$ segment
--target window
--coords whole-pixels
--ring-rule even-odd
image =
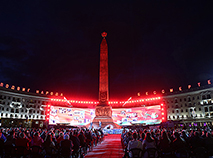
[[[185,104],[185,107],[187,107],[187,104]]]
[[[175,103],[178,103],[177,99],[175,99]]]
[[[192,109],[190,109],[190,112],[192,112]]]
[[[210,109],[208,110],[213,111],[213,107],[212,106],[208,108]]]
[[[197,99],[199,99],[199,96],[197,96]]]
[[[179,113],[179,110],[176,110],[176,113]]]
[[[184,98],[184,101],[186,101],[186,98]]]
[[[181,106],[182,107],[183,107],[182,103]]]
[[[204,94],[202,97],[202,100],[205,100],[206,98],[206,96]]]
[[[211,97],[209,93],[207,96],[207,99],[211,99]]]
[[[10,98],[12,97],[8,96],[8,100],[12,99]]]
[[[17,110],[14,112],[19,113],[19,109],[15,109]]]
[[[11,109],[11,112],[14,113],[14,109]]]
[[[188,109],[186,109],[186,112],[188,112]]]
[[[174,113],[174,110],[172,110],[172,113]]]
[[[180,99],[180,102],[182,102],[182,99]]]
[[[201,108],[199,108],[199,111],[201,111]]]
[[[175,116],[173,116],[173,119],[175,119]]]
[[[181,109],[181,112],[183,112],[183,109]]]
[[[208,112],[208,108],[206,106],[205,108],[205,112]]]
[[[177,119],[179,119],[179,116],[177,116]]]
[[[6,108],[6,111],[9,111],[9,108]]]
[[[192,101],[193,100],[196,98],[192,97]]]

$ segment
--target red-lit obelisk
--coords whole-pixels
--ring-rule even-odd
[[[106,39],[107,34],[108,33],[104,32],[101,34],[103,38],[100,47],[100,61],[99,80],[99,103],[96,107],[95,112],[96,117],[94,118],[93,123],[94,126],[104,128],[107,126],[115,128],[116,128],[120,127],[114,123],[112,117],[112,107],[108,105],[109,94],[108,75],[108,47],[105,37]]]

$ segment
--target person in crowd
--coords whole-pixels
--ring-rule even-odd
[[[153,148],[157,150],[156,143],[155,139],[152,137],[150,132],[147,132],[145,136],[145,138],[142,143],[143,147],[144,152],[145,150],[144,154],[144,158],[148,158],[148,149],[153,149]],[[156,158],[158,156],[157,151],[154,151],[156,155],[155,154]]]
[[[184,139],[182,138],[181,137],[179,133],[178,132],[174,132],[174,136],[175,138],[173,142],[172,143],[172,147],[174,151],[176,151],[182,148],[187,148],[187,145]]]
[[[70,156],[72,153],[72,149],[73,145],[71,140],[69,139],[69,135],[67,134],[64,135],[64,140],[61,141],[60,146],[60,154],[63,155]]]
[[[4,143],[5,147],[6,145],[11,146],[15,146],[15,140],[16,142],[15,134],[14,130],[11,130],[7,136],[5,141],[5,145]]]
[[[50,133],[48,134],[47,135],[44,141],[43,145],[42,145],[45,151],[45,154],[50,155],[55,154],[57,151],[55,143],[52,139],[52,135]]]
[[[77,154],[80,147],[80,142],[78,138],[78,136],[77,138],[74,134],[73,136],[73,132],[70,132],[70,140],[72,141],[73,145],[73,155],[76,155]],[[78,156],[79,155],[75,156],[78,157]]]
[[[202,137],[200,137],[200,135],[198,131],[195,131],[191,138],[189,140],[190,145],[192,149],[193,150],[197,149],[196,148],[204,146],[204,141]]]
[[[133,151],[138,153],[137,154],[141,157],[142,155],[142,142],[138,140],[137,139],[137,133],[133,133],[133,140],[130,140],[128,144],[127,149],[129,151],[132,149],[138,148],[136,149],[141,149],[141,151]],[[129,157],[132,158],[133,157],[133,153],[131,152],[129,152]]]
[[[30,139],[29,141],[28,137],[27,139],[24,132],[20,132],[19,135],[19,136],[15,141],[15,145],[17,146],[21,146],[26,147],[27,150],[29,150]]]
[[[143,150],[145,150],[149,148],[156,148],[156,144],[154,139],[151,135],[151,133],[147,132],[145,136],[145,138],[142,143],[143,145]]]
[[[161,135],[161,137],[159,141],[158,147],[162,153],[163,152],[166,153],[167,152],[171,152],[171,141],[169,137],[168,136],[167,132],[164,130]]]
[[[31,141],[31,146],[38,146],[42,147],[42,144],[45,142],[43,140],[40,136],[39,132],[36,132],[35,131],[34,136]]]
[[[62,132],[60,132],[58,137],[57,140],[57,144],[60,144],[61,141],[64,140],[64,133]]]

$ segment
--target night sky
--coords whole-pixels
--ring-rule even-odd
[[[143,95],[147,91],[152,92],[156,90],[158,94],[163,89],[168,92],[171,87],[178,91],[179,86],[186,90],[188,84],[197,87],[197,83],[201,81],[201,85],[206,85],[209,79],[213,81],[213,13],[211,1],[162,1],[158,0],[154,1],[99,1],[61,1],[55,0],[48,1],[42,0],[28,1],[30,0],[12,1],[1,1],[0,9],[0,81],[6,84],[29,88],[35,93],[35,90],[46,91],[50,91],[62,93],[69,99],[94,100],[98,100],[99,72],[99,49],[102,38],[101,33],[106,30],[109,55],[109,80],[110,100],[126,100],[131,96],[136,96],[139,91]]]

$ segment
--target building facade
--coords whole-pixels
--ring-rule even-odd
[[[34,93],[25,92],[14,90],[9,89],[1,87],[0,88],[0,97],[1,125],[11,127],[9,126],[14,126],[21,127],[19,126],[26,127],[33,127],[31,126],[39,127],[43,127],[45,124],[45,116],[46,118],[45,109],[49,102],[49,98],[47,96]]]
[[[165,105],[166,105],[167,111],[167,120],[175,121],[180,123],[181,124],[185,124],[191,126],[200,126],[213,125],[213,88],[210,84],[208,86],[191,90],[181,92],[173,93],[163,96],[163,100]]]

